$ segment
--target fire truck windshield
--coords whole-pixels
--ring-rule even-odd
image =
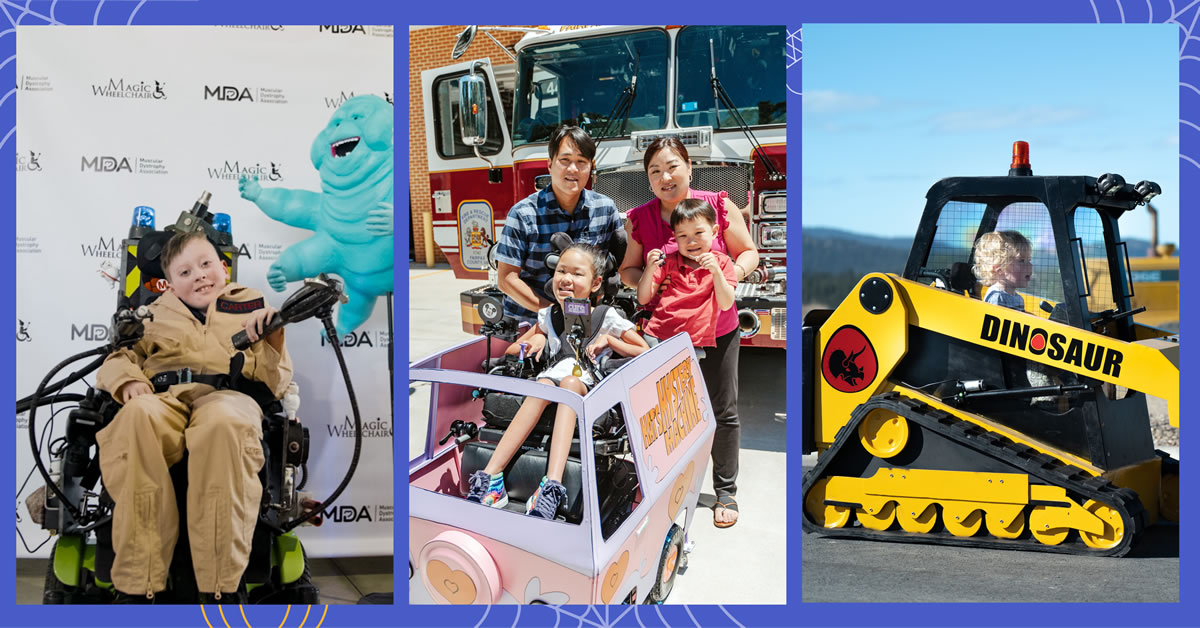
[[[596,137],[605,129],[609,115],[615,116],[614,129],[625,116],[624,132],[664,128],[666,118],[667,34],[660,29],[528,46],[520,52],[518,58],[518,75],[514,107],[513,145],[547,141],[554,129],[563,124],[578,125]],[[637,94],[625,115],[614,109],[637,72]]]
[[[748,125],[753,126],[786,123],[785,47],[786,32],[783,26],[688,26],[679,33],[676,44],[678,63],[675,108],[678,127],[710,126],[724,128],[736,127],[737,123],[730,112],[722,106],[719,120],[714,117],[715,104],[711,81],[712,59],[715,55],[717,76]]]

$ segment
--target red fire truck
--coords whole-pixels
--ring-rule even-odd
[[[786,141],[785,28],[781,26],[561,26],[530,28],[512,50],[503,49],[514,63],[494,66],[485,60],[468,61],[423,72],[422,76],[435,240],[459,278],[492,278],[491,284],[461,294],[463,330],[477,334],[483,321],[475,308],[483,297],[498,293],[488,253],[514,203],[548,184],[546,141],[560,124],[575,124],[598,140],[593,189],[612,198],[622,213],[653,198],[642,163],[645,148],[658,136],[675,135],[686,145],[693,164],[693,188],[726,192],[743,213],[761,257],[760,266],[740,283],[736,294],[744,346],[786,348]],[[460,56],[478,32],[513,29],[471,26],[461,34],[452,59]]]

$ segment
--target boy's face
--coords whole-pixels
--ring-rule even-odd
[[[170,291],[186,304],[196,309],[207,309],[224,287],[227,280],[227,272],[218,255],[214,246],[206,239],[196,239],[189,242],[180,253],[172,260],[167,269],[167,275]]]
[[[1033,267],[1031,261],[1031,251],[1021,251],[1017,255],[1001,267],[1000,279],[1011,288],[1026,288],[1032,279],[1033,271]]]
[[[701,255],[710,251],[715,237],[715,227],[702,217],[679,222],[674,229],[674,234],[680,253],[689,258],[694,260]]]

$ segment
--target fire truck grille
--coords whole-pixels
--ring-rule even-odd
[[[647,176],[643,170],[637,170],[610,172],[598,172],[594,190],[613,199],[619,211],[624,212],[653,199],[653,194],[650,189]],[[729,193],[731,201],[740,206],[745,206],[752,173],[750,164],[745,165],[693,166],[693,176],[692,187],[699,190],[718,191],[724,190]]]

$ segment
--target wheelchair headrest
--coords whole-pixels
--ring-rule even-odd
[[[603,274],[600,291],[603,297],[615,297],[621,288],[622,284],[618,271],[619,263],[623,260],[627,244],[627,235],[623,229],[617,229],[609,240],[605,267]],[[551,236],[550,240],[552,249],[547,255],[545,261],[547,268],[552,271],[556,268],[559,257],[563,251],[573,244],[573,239],[567,234],[560,231]],[[546,295],[553,295],[553,276],[542,286]]]
[[[619,266],[623,260],[626,252],[628,235],[623,228],[619,228],[614,232],[612,237],[609,242],[609,252],[614,266]]]
[[[166,279],[165,270],[161,264],[161,255],[166,245],[174,233],[156,230],[143,235],[137,245],[137,264],[142,276],[147,279]]]
[[[618,269],[624,258],[627,246],[627,232],[619,227],[614,233],[609,242],[609,267],[602,287],[605,297],[615,297],[622,288],[622,281]]]

